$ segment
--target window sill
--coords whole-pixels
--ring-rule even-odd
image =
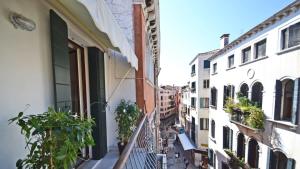
[[[234,65],[233,67],[227,68],[226,71],[228,71],[236,68]]]
[[[210,104],[210,108],[211,108],[216,110],[217,108],[217,106],[211,105]]]
[[[299,126],[297,125],[296,125],[290,122],[286,121],[276,120],[270,119],[266,119],[267,121],[279,124],[284,125],[290,127],[290,129],[297,130],[295,129]]]
[[[219,73],[216,72],[214,73],[210,74],[212,75],[215,75]]]
[[[263,60],[268,58],[268,56],[262,56],[262,57],[255,59],[251,61],[245,62],[247,63],[241,63],[243,64],[239,65],[240,67],[245,65],[253,63],[258,61]]]
[[[290,52],[295,50],[300,49],[300,45],[299,45],[285,49],[282,50],[278,52],[277,51],[277,55],[279,55]]]
[[[210,140],[214,142],[215,143],[216,143],[216,139],[210,136],[209,135]]]

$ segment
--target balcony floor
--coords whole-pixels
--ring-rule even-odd
[[[117,161],[119,157],[119,154],[118,149],[114,149],[106,154],[103,159],[99,160],[90,160],[86,162],[81,166],[77,169],[112,169],[115,164]]]

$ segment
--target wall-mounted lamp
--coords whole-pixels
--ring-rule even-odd
[[[16,29],[20,29],[19,28],[23,30],[31,31],[35,30],[36,26],[35,22],[32,20],[23,16],[23,15],[13,12],[11,12],[10,15],[9,19]]]

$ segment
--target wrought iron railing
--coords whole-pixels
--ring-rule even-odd
[[[114,169],[152,169],[159,168],[158,163],[156,152],[155,153],[154,146],[153,133],[151,130],[148,120],[147,116],[144,116],[135,132],[134,133],[119,158],[114,167]]]

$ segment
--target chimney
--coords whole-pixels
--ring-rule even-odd
[[[231,34],[223,34],[220,38],[220,49],[224,48],[227,44],[228,46],[229,40],[229,35]]]

